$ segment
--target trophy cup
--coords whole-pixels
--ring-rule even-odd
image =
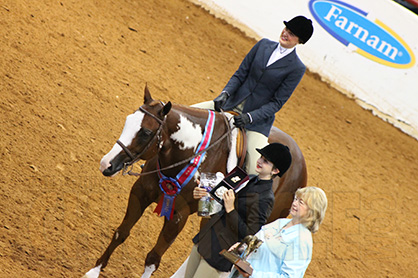
[[[253,270],[250,264],[246,260],[248,256],[258,248],[264,242],[253,235],[247,235],[244,239],[236,248],[230,251],[224,249],[219,253],[225,257],[225,258],[231,262],[238,268],[242,271],[250,275],[252,274]],[[239,273],[236,270],[232,277],[237,277]]]
[[[216,185],[217,177],[218,176],[214,173],[201,173],[200,180],[200,187],[204,188],[208,192]],[[199,200],[198,205],[198,216],[204,217],[205,218],[209,218],[210,216],[211,204],[211,198],[208,194],[208,196],[203,197]]]

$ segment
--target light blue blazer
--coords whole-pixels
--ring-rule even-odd
[[[251,254],[247,260],[250,263],[254,270],[251,278],[302,278],[312,258],[312,250],[313,244],[311,232],[301,224],[296,225],[281,231],[281,228],[288,223],[291,219],[279,219],[265,226],[255,235],[264,242],[257,251]]]

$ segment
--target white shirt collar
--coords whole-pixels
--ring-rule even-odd
[[[289,53],[293,51],[293,48],[294,50],[296,46],[295,46],[291,48],[285,48],[280,45],[280,43],[278,44],[279,52],[282,54],[284,54],[288,52]]]
[[[295,46],[291,48],[285,48],[280,45],[280,43],[279,42],[276,48],[271,55],[266,66],[269,66],[275,62],[291,53],[295,48],[297,46]]]

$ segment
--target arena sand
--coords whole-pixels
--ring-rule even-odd
[[[105,248],[124,215],[130,188],[136,178],[120,176],[111,179],[103,177],[98,169],[101,157],[108,152],[119,136],[126,116],[142,105],[144,87],[147,82],[154,98],[186,105],[215,98],[255,41],[238,30],[186,0],[56,1],[48,0],[40,1],[4,0],[0,5],[0,93],[1,128],[0,133],[0,277],[80,277],[92,267]],[[322,187],[329,196],[329,208],[323,225],[314,238],[314,255],[305,277],[416,277],[415,269],[418,256],[417,203],[418,142],[376,117],[321,81],[319,76],[308,72],[289,101],[277,115],[275,125],[289,134],[297,141],[305,156],[308,165],[309,185]],[[153,247],[163,220],[152,213],[153,205],[133,229],[127,241],[115,251],[102,277],[140,277],[147,252]],[[162,262],[154,277],[169,277],[188,255],[192,245],[191,239],[198,231],[198,217],[193,215],[184,230],[162,258]]]

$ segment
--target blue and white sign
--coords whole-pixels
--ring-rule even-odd
[[[333,87],[355,99],[362,106],[418,139],[418,97],[417,88],[418,64],[416,60],[418,53],[418,38],[417,34],[418,16],[391,0],[258,0],[189,0],[201,4],[216,15],[226,20],[257,39],[264,37],[277,41],[284,26],[282,22],[298,15],[303,15],[313,20],[314,34],[307,44],[297,46],[297,53],[310,71],[317,73]]]
[[[310,11],[320,25],[331,35],[345,45],[354,44],[357,48],[357,52],[362,55],[372,60],[385,65],[397,68],[411,68],[415,63],[415,58],[411,48],[402,40],[403,39],[381,21],[377,19],[373,22],[367,18],[368,13],[356,7],[338,0],[310,0],[309,5]]]

